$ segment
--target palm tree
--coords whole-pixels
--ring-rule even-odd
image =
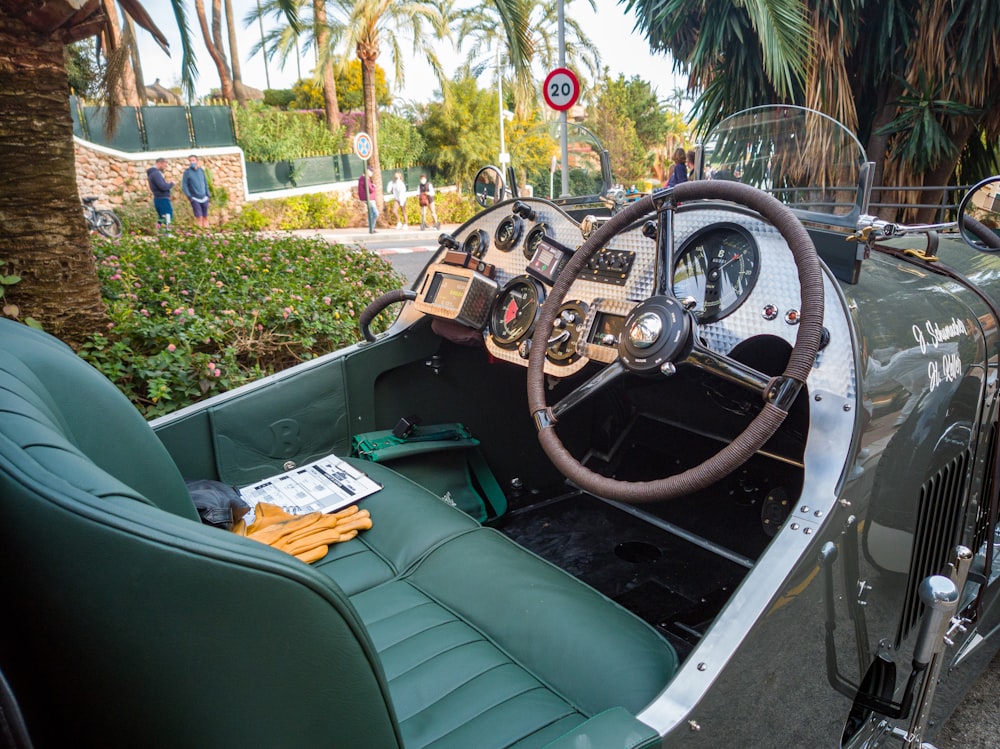
[[[234,84],[221,34],[221,21],[222,17],[221,0],[212,0],[212,7],[211,24],[206,15],[204,4],[204,0],[194,0],[194,5],[206,48],[215,65],[219,75],[221,97],[228,102],[233,101],[235,97]]]
[[[64,46],[108,30],[109,17],[105,3],[83,3],[73,0],[50,0],[42,4],[31,0],[3,0],[0,7],[0,143],[0,273],[19,276],[21,281],[6,290],[6,301],[17,308],[9,311],[39,320],[47,330],[76,345],[103,326],[106,319],[94,260],[81,210],[74,165],[73,127],[70,115],[68,79],[64,55]],[[166,40],[137,0],[119,0],[118,7],[166,48]],[[182,34],[184,83],[191,91],[193,67],[182,0],[171,0]]]
[[[423,35],[424,26],[429,25],[434,38],[446,38],[449,34],[447,19],[433,0],[338,0],[345,14],[343,42],[346,50],[353,50],[362,65],[362,82],[365,116],[365,130],[372,136],[373,146],[369,164],[380,165],[378,151],[378,118],[375,88],[375,69],[384,44],[388,47],[393,66],[395,84],[400,87],[404,80],[403,61],[400,44],[407,35],[412,39],[414,53],[424,54],[440,81],[445,77],[430,37]],[[374,168],[374,177],[377,199],[381,206],[383,193],[380,169]]]
[[[558,64],[557,4],[540,0],[499,0],[495,2],[471,7],[456,12],[456,33],[460,46],[468,40],[467,62],[475,75],[492,64],[497,46],[506,53],[500,57],[506,64],[502,66],[510,71],[515,84],[513,88],[515,114],[523,119],[538,104],[539,94],[538,80]],[[579,74],[586,73],[596,80],[600,75],[600,55],[580,24],[567,15],[565,19],[567,64]],[[592,9],[596,9],[594,0],[588,0]]]
[[[996,153],[987,147],[1000,137],[1000,17],[994,4],[951,0],[895,0],[883,3],[858,3],[854,0],[774,0],[769,3],[734,3],[729,0],[674,0],[669,14],[662,13],[662,0],[625,0],[626,10],[634,12],[653,49],[669,50],[684,72],[690,73],[690,88],[700,93],[695,106],[705,124],[746,106],[776,102],[788,102],[815,107],[854,128],[877,167],[876,183],[921,186],[943,185],[953,179],[968,183],[997,170]],[[925,209],[906,219],[926,221],[934,209]],[[933,196],[925,193],[919,202],[933,203]]]
[[[340,128],[340,115],[339,102],[335,84],[336,45],[343,33],[343,28],[336,18],[331,18],[325,0],[268,0],[248,13],[244,22],[246,26],[259,21],[266,15],[275,15],[282,21],[251,48],[251,55],[261,51],[270,60],[277,54],[282,68],[293,51],[297,60],[300,51],[299,42],[303,27],[309,28],[304,47],[307,51],[312,47],[317,61],[316,75],[323,89],[325,119],[328,129],[332,132]]]

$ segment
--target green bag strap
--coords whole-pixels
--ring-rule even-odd
[[[461,423],[449,423],[445,424],[430,425],[426,427],[415,426],[408,435],[400,437],[387,430],[378,432],[356,435],[354,439],[357,450],[361,454],[371,454],[389,447],[415,442],[459,440],[471,439],[471,434]]]
[[[467,461],[472,475],[492,509],[492,517],[499,517],[505,514],[507,507],[506,497],[503,491],[486,462],[482,452],[477,446],[468,451]]]

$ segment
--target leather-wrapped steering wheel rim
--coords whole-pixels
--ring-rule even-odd
[[[787,207],[765,192],[739,182],[720,180],[698,180],[659,190],[629,205],[595,230],[574,254],[556,280],[546,299],[535,327],[530,350],[527,381],[529,410],[535,421],[541,446],[556,468],[574,484],[598,496],[630,503],[640,503],[665,500],[687,495],[710,486],[736,470],[755,454],[778,429],[788,414],[787,391],[781,395],[781,384],[792,383],[794,392],[805,383],[819,350],[822,333],[824,296],[822,272],[814,244],[803,226]],[[622,481],[596,473],[585,467],[565,448],[555,429],[555,419],[546,399],[544,368],[547,345],[556,315],[571,285],[590,259],[616,235],[637,220],[651,213],[671,198],[678,203],[701,200],[727,201],[750,208],[772,224],[787,242],[796,265],[801,293],[800,315],[795,342],[787,365],[782,375],[773,379],[762,408],[740,435],[703,463],[675,475],[644,482]]]

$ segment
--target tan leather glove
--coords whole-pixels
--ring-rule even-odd
[[[275,505],[258,503],[254,523],[241,528],[233,527],[235,531],[255,540],[291,554],[308,563],[316,561],[326,555],[330,544],[349,540],[355,537],[359,531],[373,527],[368,510],[360,510],[354,505],[332,514],[315,512],[300,516],[291,515]]]

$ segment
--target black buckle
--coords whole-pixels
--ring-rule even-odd
[[[396,438],[405,440],[412,435],[421,421],[420,416],[412,415],[414,416],[402,417],[393,428],[392,433]]]

